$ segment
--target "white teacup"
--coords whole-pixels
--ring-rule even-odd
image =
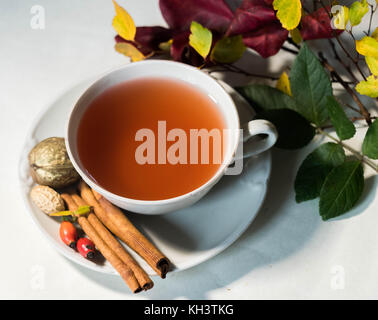
[[[181,63],[162,60],[150,60],[130,64],[109,73],[99,79],[87,89],[77,102],[72,110],[67,124],[66,135],[66,147],[71,160],[75,168],[86,183],[114,204],[129,211],[145,214],[161,214],[177,210],[192,205],[203,197],[220,179],[225,173],[230,164],[234,162],[238,145],[241,138],[244,143],[244,152],[242,157],[249,157],[265,151],[273,146],[277,139],[277,132],[275,128],[270,122],[263,120],[253,120],[242,126],[243,130],[243,137],[240,137],[240,131],[239,116],[235,104],[229,95],[217,81],[198,69]],[[224,151],[224,160],[215,175],[200,187],[186,194],[169,199],[148,201],[126,198],[113,193],[99,186],[86,172],[79,158],[77,144],[77,133],[80,121],[87,108],[96,97],[108,88],[125,81],[145,77],[164,77],[181,80],[198,87],[213,99],[226,122],[226,128],[228,133],[226,147]],[[250,138],[260,134],[267,135],[263,140],[250,140]]]

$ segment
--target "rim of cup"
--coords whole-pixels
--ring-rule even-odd
[[[132,68],[147,66],[153,64],[165,65],[166,68],[174,67],[181,68],[189,72],[205,75],[208,81],[210,82],[223,92],[223,98],[227,100],[226,103],[233,108],[234,117],[237,124],[237,130],[240,129],[239,115],[236,107],[231,97],[226,91],[215,79],[196,68],[180,62],[161,60],[152,60],[135,62],[113,69],[102,75],[91,84],[81,95],[71,110],[66,125],[65,136],[66,148],[70,159],[74,167],[84,181],[99,193],[110,200],[122,201],[126,201],[132,204],[139,204],[164,205],[182,200],[190,197],[200,192],[205,190],[220,178],[224,173],[228,166],[232,163],[238,144],[240,136],[239,130],[233,136],[232,146],[225,155],[222,163],[214,175],[202,185],[191,191],[182,195],[170,198],[158,200],[141,200],[120,196],[102,187],[90,178],[87,173],[82,170],[83,165],[80,165],[80,161],[78,153],[74,154],[71,149],[71,144],[72,116],[82,105],[82,98],[89,94],[99,82],[103,81],[110,77],[115,73]],[[186,81],[181,76],[173,77],[168,77],[163,74],[160,76],[152,76]],[[117,84],[128,81],[128,80],[118,81]],[[201,88],[197,86],[201,90],[206,92],[206,88]],[[215,102],[217,106],[221,102]],[[91,104],[88,104],[84,107],[86,108]],[[211,92],[207,92],[211,97]],[[95,97],[102,93],[98,93]],[[139,77],[144,78],[145,76]]]

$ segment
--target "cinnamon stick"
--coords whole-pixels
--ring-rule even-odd
[[[93,227],[99,234],[104,241],[125,264],[130,267],[134,274],[140,285],[144,290],[150,290],[153,286],[153,282],[148,275],[140,266],[136,260],[132,257],[120,243],[109,231],[93,213],[90,213],[87,218],[90,223]],[[75,202],[78,206],[84,206],[88,204],[77,194],[73,194],[72,197]]]
[[[102,254],[111,264],[117,271],[124,280],[131,290],[135,293],[140,292],[142,289],[133,272],[111,249],[100,236],[94,228],[89,222],[87,218],[83,216],[78,217],[78,222],[84,231],[87,235],[94,243],[97,248]],[[78,208],[78,206],[73,199],[70,194],[62,194],[61,196],[66,203],[70,211],[76,211]]]
[[[137,253],[153,268],[155,272],[163,278],[165,278],[170,266],[169,260],[133,225],[120,209],[112,204],[102,196],[92,189],[82,180],[78,188],[80,189],[82,198],[90,205],[94,207],[94,212],[101,222],[113,233]]]

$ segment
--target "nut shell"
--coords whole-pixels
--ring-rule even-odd
[[[64,138],[53,137],[44,140],[36,145],[29,153],[29,162],[31,175],[33,179],[37,184],[49,186],[53,188],[63,188],[79,180],[79,177],[70,160],[65,145]]]
[[[30,197],[37,207],[47,214],[55,213],[57,212],[64,211],[65,209],[64,201],[58,193],[50,187],[38,185],[33,187],[30,193]]]

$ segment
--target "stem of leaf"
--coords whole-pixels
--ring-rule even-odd
[[[378,7],[378,4],[374,9],[374,6],[370,4],[369,4],[371,11],[369,25],[368,32],[367,36],[369,36],[371,31],[372,22],[374,14]]]
[[[335,45],[333,41],[329,39],[330,40],[328,40],[331,46],[331,48],[334,54],[334,58],[342,65],[352,78],[354,81],[354,83],[358,83],[359,82],[358,80],[352,71],[349,65],[346,64],[340,57],[336,49]]]
[[[320,128],[317,128],[317,131],[321,134],[329,138],[334,141],[340,145],[345,149],[349,151],[354,155],[360,160],[367,165],[377,172],[378,172],[378,166],[374,164],[374,163],[359,152],[351,147],[345,144],[340,140],[334,137],[325,131]]]
[[[294,40],[290,37],[288,37],[287,42],[295,47],[299,50],[301,49],[301,46],[294,42]]]
[[[323,65],[329,72],[335,76],[335,77],[349,94],[350,94],[353,99],[359,107],[360,111],[360,113],[365,119],[368,125],[370,126],[372,122],[370,114],[353,90],[350,87],[341,77],[336,71],[328,62],[325,58],[321,52],[319,55]]]
[[[291,49],[285,46],[282,46],[281,49],[290,53],[295,54],[293,55],[298,55],[299,52],[296,50]]]
[[[209,73],[218,72],[230,72],[242,74],[248,76],[259,78],[268,79],[273,80],[274,81],[279,79],[276,77],[266,75],[256,74],[251,73],[238,67],[234,65],[226,64],[221,64],[223,65],[219,65],[224,68],[222,69],[213,69],[208,71]]]
[[[354,123],[354,122],[364,120],[364,118],[362,117],[353,117],[349,119],[350,121]],[[321,129],[325,129],[334,128],[334,126],[332,125],[325,125],[321,127]],[[376,119],[378,117],[373,116],[375,117],[371,117],[372,120]]]

